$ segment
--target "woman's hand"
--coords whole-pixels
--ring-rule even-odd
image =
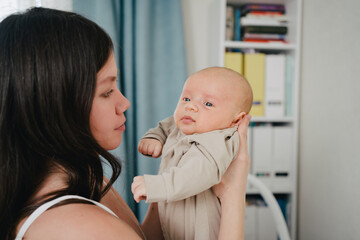
[[[237,197],[242,194],[246,191],[246,186],[247,178],[250,167],[250,159],[248,151],[247,134],[247,130],[251,117],[248,113],[239,123],[238,131],[240,139],[240,143],[238,155],[236,159],[232,161],[230,165],[223,176],[221,182],[213,187],[213,190],[218,197],[221,201],[225,198],[230,198]]]
[[[221,182],[212,188],[214,192],[220,200],[222,209],[219,235],[219,239],[227,239],[225,240],[234,239],[238,240],[240,239],[244,239],[244,228],[246,188],[247,178],[250,167],[250,159],[248,151],[247,134],[247,130],[251,117],[248,113],[239,123],[238,131],[240,140],[239,152],[237,158],[233,160],[223,176]]]

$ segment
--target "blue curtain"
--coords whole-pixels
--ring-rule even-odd
[[[119,82],[121,90],[131,103],[130,109],[126,113],[127,120],[124,140],[119,149],[113,152],[123,160],[123,171],[119,180],[115,186],[141,221],[145,214],[148,206],[144,203],[136,204],[133,200],[130,187],[133,177],[137,175],[150,174],[157,174],[160,159],[154,159],[142,156],[137,151],[138,141],[147,130],[155,126],[159,120],[173,114],[184,83],[187,77],[183,27],[182,23],[181,0],[109,0],[105,1],[87,0],[73,0],[74,10],[94,20],[108,32],[114,41],[116,54],[120,71]]]

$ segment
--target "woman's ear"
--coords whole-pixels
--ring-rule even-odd
[[[231,125],[231,127],[232,127],[239,124],[240,120],[243,120],[241,119],[245,118],[246,114],[246,112],[241,112],[237,114],[236,114]]]

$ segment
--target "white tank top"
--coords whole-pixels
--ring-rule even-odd
[[[91,202],[117,217],[118,216],[107,207],[100,203],[90,199],[75,195],[66,195],[61,197],[60,197],[46,203],[38,207],[28,218],[21,227],[15,239],[16,240],[22,240],[26,232],[30,226],[41,214],[54,205],[62,201],[69,199],[78,199],[87,201]]]

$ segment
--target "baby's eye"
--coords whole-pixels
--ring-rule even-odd
[[[109,97],[114,90],[112,89],[107,92],[102,95],[107,98],[108,97]]]
[[[183,101],[187,101],[186,102],[190,101],[190,98],[185,97],[184,99],[183,97]]]
[[[209,102],[205,102],[205,106],[210,107],[214,106],[213,105],[213,104]]]

